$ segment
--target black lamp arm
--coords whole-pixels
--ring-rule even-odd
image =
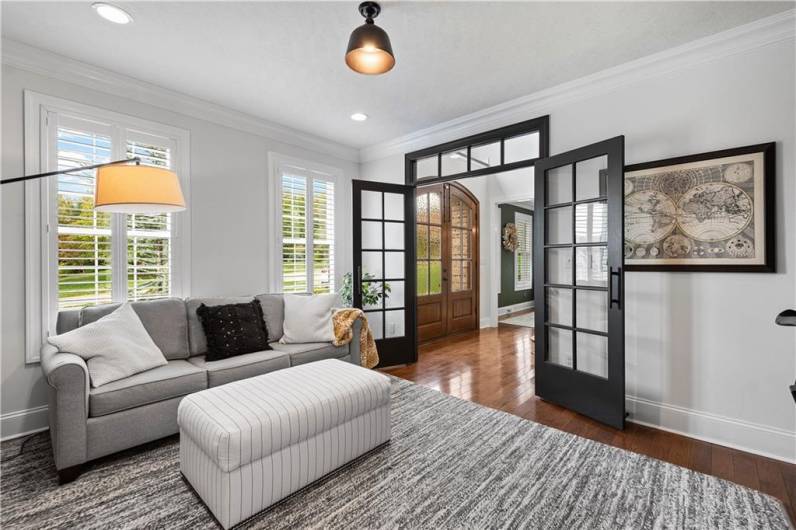
[[[0,181],[0,184],[6,184],[52,176],[99,168],[107,166],[135,162],[136,165],[140,165],[141,160],[139,156],[127,159],[119,160],[110,162],[86,166],[64,170],[55,171],[19,177]]]

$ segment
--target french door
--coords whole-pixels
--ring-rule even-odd
[[[561,405],[619,429],[624,428],[625,412],[623,258],[623,189],[624,137],[622,136],[536,161],[535,185],[534,270],[544,272],[534,276],[534,291],[544,302],[535,304],[536,350],[535,354],[536,394],[541,398]]]
[[[478,329],[479,320],[479,201],[464,185],[453,182],[419,187],[416,192],[417,308],[418,335],[421,342],[430,340],[461,331]]]
[[[376,342],[380,358],[379,367],[408,363],[416,361],[415,307],[414,303],[415,289],[415,259],[413,225],[415,210],[413,186],[353,180],[353,305],[364,311]]]

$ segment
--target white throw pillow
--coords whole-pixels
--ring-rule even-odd
[[[334,334],[332,318],[334,308],[340,305],[340,298],[335,294],[311,295],[304,295],[284,294],[284,318],[283,335],[279,343],[304,343],[331,342],[334,338]]]
[[[94,322],[60,335],[49,337],[48,342],[63,352],[73,353],[86,360],[92,386],[97,387],[168,363],[165,357],[149,335],[135,311],[129,303],[125,303],[114,311]]]

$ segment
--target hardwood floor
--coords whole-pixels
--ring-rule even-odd
[[[625,431],[618,431],[573,412],[535,397],[532,346],[532,328],[501,324],[497,327],[447,337],[421,345],[418,363],[384,370],[391,374],[485,406],[505,411],[571,433],[666,461],[704,473],[714,475],[772,495],[783,502],[792,520],[796,523],[796,466],[767,458],[628,422]]]

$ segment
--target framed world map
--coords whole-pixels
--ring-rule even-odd
[[[625,167],[624,182],[624,256],[626,270],[775,272],[774,196],[775,178],[775,146],[774,142],[633,165]]]

